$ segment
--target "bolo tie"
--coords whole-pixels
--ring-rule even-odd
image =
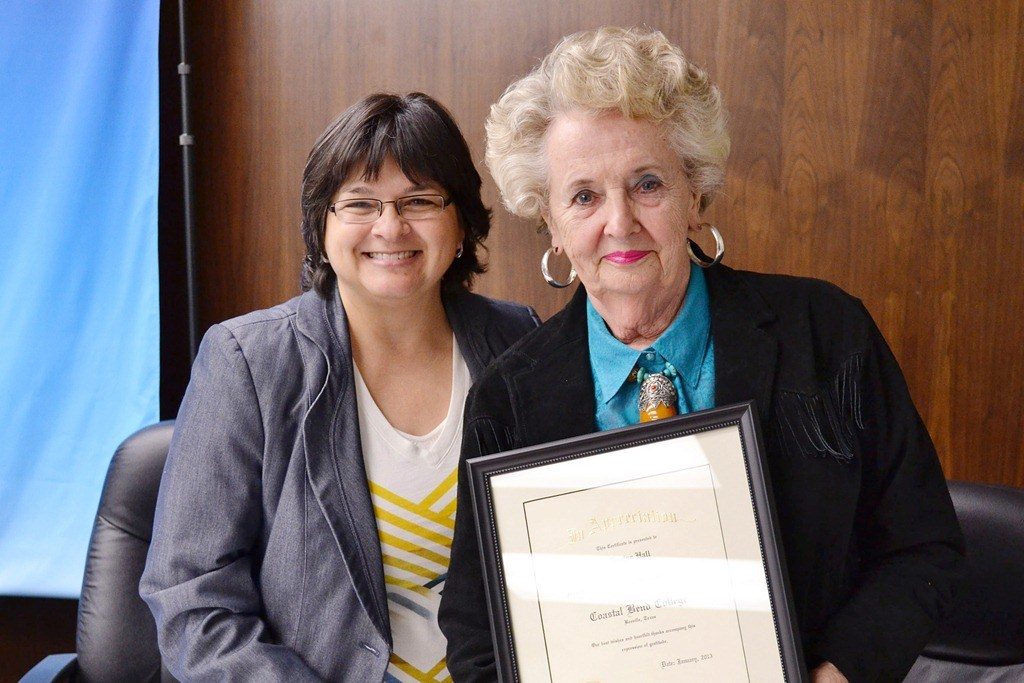
[[[665,367],[661,372],[651,372],[642,367],[638,367],[635,372],[635,379],[640,385],[638,404],[639,419],[641,423],[649,422],[677,415],[678,411],[678,395],[671,378],[677,375],[677,371],[670,363],[666,362]]]

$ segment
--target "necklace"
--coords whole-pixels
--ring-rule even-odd
[[[643,423],[678,415],[678,395],[671,379],[679,374],[671,364],[666,360],[664,369],[660,372],[650,372],[640,365],[630,376],[641,385],[638,402],[639,421]]]

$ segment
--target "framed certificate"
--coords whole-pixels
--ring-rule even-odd
[[[752,403],[746,403],[468,460],[498,670],[502,681],[807,681],[794,621],[770,489]]]

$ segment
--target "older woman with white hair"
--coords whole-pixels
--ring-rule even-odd
[[[548,258],[564,254],[582,285],[567,306],[489,367],[474,387],[467,404],[462,457],[467,458],[557,440],[675,414],[753,399],[763,420],[770,474],[804,654],[815,680],[898,680],[908,671],[951,596],[963,554],[962,539],[939,462],[892,353],[860,301],[823,281],[736,271],[723,265],[724,236],[701,217],[723,182],[729,142],[721,94],[708,77],[659,32],[606,28],[565,37],[531,74],[512,84],[493,108],[487,123],[487,163],[509,210],[522,217],[545,222],[552,242],[541,263],[549,284],[564,286],[548,272]],[[494,680],[496,673],[467,481],[462,481],[449,576],[439,622],[448,639],[448,667],[456,681]],[[704,229],[714,236],[717,252],[710,258],[690,238]]]

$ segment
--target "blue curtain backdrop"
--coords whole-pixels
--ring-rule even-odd
[[[159,317],[157,240],[158,134],[158,44],[159,0],[1,0],[0,5],[0,594],[78,597],[88,540],[106,468],[117,444],[132,431],[159,418]]]

